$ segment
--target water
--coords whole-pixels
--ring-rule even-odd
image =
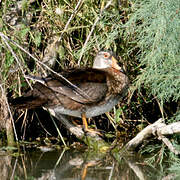
[[[6,180],[13,179],[22,180],[26,179],[31,180],[37,179],[38,180],[59,180],[63,179],[70,180],[70,179],[77,180],[83,179],[90,180],[119,180],[123,179],[128,180],[135,180],[162,179],[163,176],[165,176],[156,169],[148,166],[144,163],[143,159],[139,158],[134,154],[128,157],[122,157],[118,154],[116,158],[109,154],[103,154],[91,152],[83,152],[75,150],[59,150],[47,151],[51,149],[43,149],[43,151],[39,149],[25,149],[20,156],[15,157],[10,155],[2,154],[0,156],[0,180]]]

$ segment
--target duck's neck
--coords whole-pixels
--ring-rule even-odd
[[[107,78],[108,91],[111,93],[116,94],[120,94],[124,92],[124,90],[126,90],[128,86],[129,82],[128,77],[122,72],[113,68],[110,68],[105,71],[108,73]]]

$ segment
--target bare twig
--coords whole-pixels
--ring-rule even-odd
[[[17,156],[14,164],[13,169],[10,180],[13,180],[15,176],[15,171],[17,166],[18,158]]]
[[[115,163],[113,162],[110,172],[109,177],[108,175],[108,180],[111,180],[113,176],[114,166]]]
[[[58,40],[60,42],[63,36],[64,32],[66,32],[67,29],[71,21],[78,11],[78,9],[81,4],[84,0],[79,0],[73,12],[67,22],[64,29],[61,34]]]
[[[60,131],[54,119],[53,118],[52,116],[51,118],[53,123],[62,141],[65,147],[67,147],[67,146]]]
[[[109,112],[107,112],[105,113],[110,122],[114,128],[116,131],[117,129],[115,124],[117,123],[115,123],[113,118],[110,116]]]
[[[8,39],[10,38],[6,39],[8,38],[2,33],[0,33],[0,35],[3,40],[10,51],[15,59],[21,70],[25,78],[25,74],[22,67],[18,58],[11,47],[8,43],[7,40],[10,40]],[[30,83],[29,84],[29,79],[28,81],[26,77],[25,79],[26,81],[31,89],[32,89],[32,87]]]
[[[155,98],[158,104],[163,120],[164,118],[164,113],[163,106],[162,105],[156,97]]]
[[[109,0],[111,1],[108,1],[105,7],[101,10],[99,15],[96,19],[92,27],[90,32],[87,37],[85,42],[82,48],[78,62],[79,67],[80,65],[80,63],[85,49],[90,38],[90,37],[92,34],[98,21],[100,20],[104,11],[111,5],[112,1],[113,0]]]
[[[163,141],[165,145],[169,148],[170,151],[177,155],[180,153],[179,151],[175,149],[169,139],[164,136],[163,137],[162,135],[158,137],[158,139]]]
[[[65,148],[64,148],[59,157],[54,167],[55,170],[56,168],[59,164],[66,150]]]
[[[10,107],[9,108],[9,104],[5,95],[5,93],[3,88],[1,84],[0,83],[0,88],[2,92],[2,95],[4,95],[4,99],[9,113],[10,115],[11,120],[13,127],[15,137],[16,141],[17,143],[18,141],[18,139],[16,131],[14,122]]]
[[[37,118],[39,123],[40,123],[40,125],[43,129],[48,135],[52,136],[52,134],[45,128],[43,124],[39,118],[38,114],[35,112],[36,118]]]

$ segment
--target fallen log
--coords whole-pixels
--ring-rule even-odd
[[[165,124],[163,119],[161,118],[154,123],[149,125],[140,132],[131,140],[125,145],[125,149],[128,150],[133,150],[139,145],[146,139],[153,135],[157,136],[157,138],[163,142],[169,149],[171,151],[177,155],[178,154],[180,154],[180,152],[174,148],[172,144],[169,139],[164,136],[175,134],[179,134],[180,132],[180,122],[170,123],[172,124],[167,125]]]

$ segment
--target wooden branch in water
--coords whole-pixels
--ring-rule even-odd
[[[88,147],[94,149],[98,151],[105,151],[109,149],[110,145],[107,144],[98,134],[94,133],[84,133],[83,129],[80,127],[78,127],[71,123],[67,116],[60,113],[55,109],[51,108],[52,109],[48,109],[51,114],[52,115],[58,119],[65,127],[68,130],[80,140],[84,142],[84,143],[88,145]]]
[[[175,149],[172,144],[169,140],[169,139],[164,136],[166,135],[170,135],[180,133],[180,122],[177,122],[167,125],[164,123],[162,118],[161,118],[154,123],[150,125],[149,125],[140,132],[131,140],[125,145],[125,148],[128,150],[132,150],[134,149],[144,141],[142,140],[144,140],[153,135],[157,135],[158,139],[163,141],[170,150],[171,151],[176,154],[180,154],[180,152]]]
[[[85,134],[84,133],[84,132],[81,127],[78,127],[74,125],[69,121],[67,116],[62,114],[58,113],[55,111],[52,113],[53,110],[51,109],[50,111],[52,115],[53,115],[64,125],[67,130],[68,130],[74,135],[78,138],[81,139],[83,138]]]

